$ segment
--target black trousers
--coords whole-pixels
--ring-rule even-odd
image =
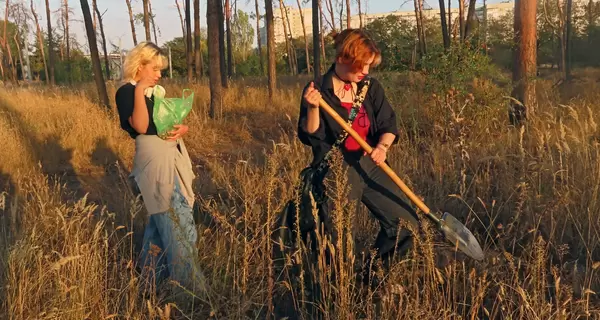
[[[408,198],[402,191],[380,167],[376,165],[368,155],[363,156],[362,154],[345,154],[344,158],[348,176],[348,182],[351,186],[350,193],[350,201],[356,201],[360,200],[369,210],[374,217],[379,221],[380,227],[374,246],[377,252],[374,256],[368,258],[364,272],[371,271],[368,267],[373,259],[382,259],[384,263],[397,253],[404,254],[412,245],[412,234],[407,228],[403,228],[399,231],[399,223],[403,220],[409,223],[418,231],[419,223],[417,215]],[[328,217],[323,217],[326,226],[332,226],[330,214]],[[327,206],[331,211],[331,204]],[[330,227],[327,229],[334,230]]]

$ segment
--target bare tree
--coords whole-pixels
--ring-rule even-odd
[[[450,47],[450,36],[447,24],[446,23],[446,14],[444,6],[444,0],[439,0],[440,12],[441,23],[442,31],[444,46],[445,50],[448,50]]]
[[[209,116],[214,119],[218,111],[220,112],[222,100],[222,88],[220,63],[216,63],[220,56],[219,47],[219,7],[218,2],[221,0],[207,0],[207,34],[208,56],[209,61],[214,62],[208,64],[208,69],[210,89],[211,98],[210,99],[210,103]]]
[[[344,21],[343,17],[344,9],[344,4],[343,0],[340,0],[339,5],[339,16],[340,30],[344,30]]]
[[[226,48],[227,52],[227,73],[228,77],[233,77],[233,67],[234,63],[233,58],[232,44],[231,31],[231,5],[229,0],[225,0],[225,7],[226,33],[226,38],[227,44]]]
[[[203,63],[201,47],[200,22],[200,9],[199,0],[194,0],[194,50],[195,64],[196,78],[199,79],[203,76]]]
[[[93,29],[91,12],[88,4],[87,0],[80,0],[83,15],[90,51],[94,75],[95,80],[99,97],[104,106],[110,109],[109,101],[105,83],[103,78],[102,73],[98,51],[96,35]]]
[[[7,23],[9,19],[9,15],[10,9],[9,11],[10,1],[6,0],[5,16],[4,23],[4,28],[2,40],[2,45],[4,49],[8,55],[8,67],[10,68],[11,72],[11,79],[16,82],[18,81],[17,76],[17,74],[15,64],[13,60],[11,49],[11,47],[9,43],[7,32]]]
[[[332,32],[336,32],[335,20],[334,7],[332,1],[333,0],[324,0],[328,11],[330,15],[331,19],[330,28],[331,26]]]
[[[475,12],[476,0],[469,0],[469,4],[466,21],[464,37],[463,41],[464,41],[468,40],[474,28],[475,20]]]
[[[325,60],[326,62],[326,55],[324,37],[325,39],[325,27],[324,20],[326,20],[325,14],[324,13],[322,9],[322,0],[317,0],[318,2],[320,17],[319,16],[320,22],[320,43],[322,56],[319,62],[320,62],[318,67],[323,68],[322,63],[323,65]]]
[[[44,67],[45,76],[47,83],[50,83],[48,68],[46,61],[44,45],[44,41],[43,40],[40,26],[38,17],[33,4],[33,0],[31,0],[30,3],[30,8],[36,24],[36,31],[38,42],[39,48],[42,56],[42,60]]]
[[[424,53],[426,55],[428,51],[427,48],[427,44],[425,30],[424,16],[423,12],[424,8],[424,0],[418,0],[419,6],[419,16],[421,28],[421,36]]]
[[[185,23],[184,20],[183,15],[181,11],[181,7],[178,0],[175,0],[176,5],[180,19],[181,27],[182,31],[182,35],[183,39],[186,39]],[[185,44],[185,41],[184,42]],[[187,44],[186,45],[187,47]]]
[[[320,20],[319,0],[312,0],[312,23],[313,45],[313,68],[314,72],[313,77],[316,80],[320,75],[320,48],[319,44],[320,32],[319,20]],[[308,52],[307,53],[307,64],[308,62]],[[304,28],[304,22],[303,24],[303,30]],[[308,45],[306,49],[308,50]]]
[[[50,78],[50,84],[53,85],[55,84],[55,73],[54,71],[55,67],[54,56],[54,48],[52,32],[51,19],[51,12],[49,2],[49,0],[45,0],[46,8],[47,23],[48,31],[48,59]]]
[[[346,0],[346,6],[347,24],[347,28],[351,28],[351,13],[350,0]]]
[[[146,41],[150,42],[151,40],[150,26],[149,9],[149,0],[142,0],[143,2],[143,20],[145,32]]]
[[[225,56],[226,52],[225,44],[224,15],[224,8],[222,0],[218,0],[219,25],[219,53],[220,51],[219,60],[221,72],[221,79],[223,88],[228,88],[229,84],[228,83],[228,79],[226,71],[226,60]]]
[[[290,46],[293,74],[296,75],[298,72],[297,58],[296,51],[293,41],[294,37],[292,31],[292,29],[288,13],[289,11],[286,6],[283,2],[283,7],[285,15],[285,20],[287,24],[289,32]]]
[[[308,39],[306,31],[305,23],[303,14],[301,6],[300,0],[296,0],[299,8],[299,12],[305,43],[305,51],[307,70],[307,74],[310,74],[311,70],[310,60],[309,55],[309,50]],[[317,22],[317,38],[316,38],[318,41],[318,19]],[[315,42],[315,47],[318,42],[319,41]],[[317,12],[317,20],[318,18],[318,10]]]
[[[566,65],[566,49],[567,45],[565,36],[566,34],[566,15],[564,11],[565,7],[564,2],[566,0],[556,0],[557,17],[556,22],[550,16],[548,9],[548,0],[543,0],[544,17],[546,22],[551,28],[555,36],[558,40],[560,45],[560,55],[558,63],[559,70],[564,73]]]
[[[464,1],[466,0],[459,0],[459,33],[461,41],[461,43],[464,38],[465,29],[464,20]]]
[[[288,31],[285,16],[283,2],[283,0],[279,0],[281,16],[281,20],[283,27],[285,43],[287,56],[288,64],[289,70],[290,68],[290,73],[294,74],[294,69],[292,60],[292,56],[288,35]]]
[[[274,32],[274,28],[273,5],[272,0],[265,0],[266,14],[267,43],[268,72],[268,91],[269,99],[272,99],[274,97],[274,93],[276,89],[276,67],[275,46],[274,39],[275,35]]]
[[[132,34],[134,46],[137,46],[137,39],[135,27],[134,18],[132,9],[131,4],[131,0],[125,0],[127,5],[130,19],[130,23]]]
[[[448,10],[447,8],[448,14],[448,31],[449,35],[451,34],[453,29],[452,28],[453,23],[452,16],[452,6],[451,1],[453,0],[448,0]],[[450,41],[451,43],[453,42],[451,41]]]
[[[361,0],[357,0],[358,10],[360,25],[360,29],[362,29],[364,27],[363,22],[363,18],[361,4]]]
[[[571,72],[571,58],[572,38],[571,40],[572,34],[572,0],[566,0],[566,20],[565,37],[564,35],[565,41],[565,60],[564,58],[565,63],[564,74],[565,80],[571,80],[572,75]]]
[[[102,45],[104,56],[106,79],[110,79],[110,68],[106,39],[105,34],[103,26],[103,14],[101,14],[98,8],[96,3],[94,2],[95,7],[93,9],[97,17],[100,28],[100,32],[102,41]]]
[[[20,65],[21,65],[21,76],[24,80],[25,79],[24,68],[24,64],[22,56],[22,52],[20,44],[19,33],[18,29],[17,29],[13,38],[17,48],[17,53]]]
[[[258,0],[255,0],[256,20],[256,25],[257,41],[259,54],[260,70],[260,74],[262,75],[264,71],[264,66],[262,50],[262,41],[260,31],[260,19],[261,15],[260,14]]]
[[[148,5],[150,21],[152,25],[153,32],[155,41],[155,45],[156,43],[158,46],[157,32],[154,16],[152,9],[151,1],[149,0],[148,1]]]
[[[423,29],[424,29],[422,17],[422,13],[421,0],[414,0],[415,16],[416,23],[417,27],[418,38],[419,48],[420,57],[423,57],[426,53],[425,41],[424,37],[424,33]]]
[[[185,39],[186,45],[187,70],[188,83],[193,81],[193,64],[192,43],[191,20],[191,9],[190,0],[185,0],[185,15],[186,35]]]
[[[97,19],[96,15],[92,12],[93,20],[93,26],[94,32],[98,33],[97,32]],[[92,8],[95,8],[97,0],[92,0]]]
[[[68,5],[68,0],[64,0],[63,4],[64,6],[63,10],[64,14],[64,19],[65,23],[64,30],[64,36],[66,44],[66,58],[67,76],[67,80],[70,84],[71,80],[71,72],[70,45],[69,22],[69,13],[70,9]]]
[[[534,113],[536,103],[534,78],[537,72],[537,27],[536,23],[537,1],[523,0],[516,0],[514,12],[514,32],[516,48],[514,52],[513,73],[513,80],[515,84],[512,95],[519,103],[513,103],[513,107],[510,114],[511,123],[516,124],[525,119]]]

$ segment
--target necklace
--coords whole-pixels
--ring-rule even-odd
[[[345,91],[350,91],[352,88],[352,83],[348,81],[343,80],[337,73],[334,68],[334,73],[337,78],[341,81],[344,82],[344,86],[343,87]]]

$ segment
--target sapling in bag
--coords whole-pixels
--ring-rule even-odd
[[[164,90],[161,86],[156,86],[154,97],[153,119],[157,130],[158,136],[163,139],[167,139],[169,136],[169,132],[175,129],[174,126],[182,123],[192,109],[194,94],[192,90],[188,89],[184,89],[182,93],[182,97],[178,98],[173,97],[169,98],[164,97]]]

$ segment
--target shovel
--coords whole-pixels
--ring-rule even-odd
[[[417,206],[427,217],[434,221],[445,238],[452,243],[456,247],[467,255],[476,260],[483,260],[484,255],[480,245],[473,235],[463,224],[450,214],[446,212],[439,218],[431,212],[431,210],[416,196],[385,162],[379,165],[383,170]],[[349,126],[345,120],[321,98],[320,103],[321,108],[334,118],[335,121],[355,139],[364,150],[370,155],[374,149],[368,144]]]

